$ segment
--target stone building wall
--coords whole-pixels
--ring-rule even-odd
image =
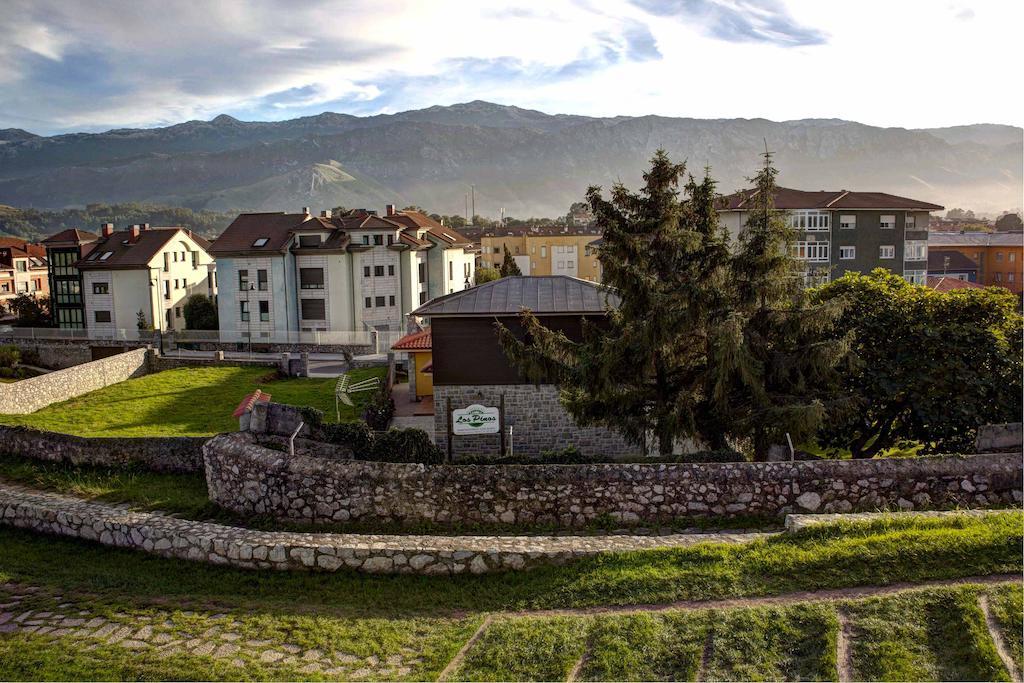
[[[550,524],[576,529],[609,517],[622,525],[655,524],[686,517],[782,516],[792,512],[832,512],[1020,506],[1023,464],[1019,453],[868,460],[697,464],[485,465],[433,465],[353,461],[335,462],[284,453],[255,445],[252,435],[235,433],[213,438],[203,447],[210,501],[244,515],[268,515],[281,520],[317,523],[339,522],[525,525]]]
[[[0,426],[0,453],[51,462],[108,466],[137,465],[159,472],[192,473],[201,472],[203,468],[202,446],[209,438],[204,437],[84,437],[36,430],[25,427]]]
[[[505,419],[506,449],[513,448],[515,455],[538,456],[543,452],[574,446],[584,454],[611,457],[639,454],[641,449],[628,443],[616,432],[600,427],[580,428],[573,420],[559,402],[558,390],[554,385],[434,385],[435,427],[436,444],[447,453],[448,425],[447,399],[451,399],[452,410],[475,404],[498,407],[503,394],[505,402]],[[483,435],[454,435],[452,450],[453,456],[500,456],[500,434]],[[508,437],[508,425],[513,429],[510,444]]]
[[[147,374],[147,349],[136,349],[102,359],[16,382],[0,384],[0,414],[27,414],[59,402],[135,377]]]

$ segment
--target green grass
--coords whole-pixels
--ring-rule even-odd
[[[708,619],[705,613],[670,612],[661,614],[641,613],[599,617],[594,619],[588,634],[588,655],[581,672],[581,680],[599,681],[604,680],[642,681],[665,680],[695,680],[700,666],[708,629]]]
[[[919,680],[1009,680],[986,628],[984,617],[977,603],[978,590],[971,588],[935,589],[852,603],[848,608],[853,627],[852,660],[854,680],[914,681]]]
[[[453,680],[478,681],[564,681],[583,652],[586,630],[585,620],[578,618],[526,618],[499,620],[491,624],[467,654],[460,667],[452,676]]]
[[[999,588],[990,592],[989,607],[997,623],[1012,657],[1016,664],[1018,671],[1024,670],[1024,589],[1020,584]]]
[[[117,468],[45,462],[0,454],[0,479],[26,485],[36,489],[55,491],[89,500],[111,503],[130,503],[133,508],[181,514],[193,519],[206,519],[219,513],[209,501],[205,477],[201,474],[169,474],[153,472],[140,467],[129,466]]]
[[[291,378],[260,382],[273,372],[270,368],[226,367],[204,367],[169,370],[118,383],[64,402],[52,405],[28,415],[1,415],[0,423],[86,436],[205,436],[237,429],[237,420],[231,416],[241,399],[256,388],[271,394],[273,401],[300,406],[309,406],[322,410],[327,421],[335,421],[334,389],[336,379]],[[342,406],[341,421],[359,419],[363,403],[371,396],[368,392],[357,396],[356,407]],[[373,376],[384,377],[385,368],[368,368],[352,371],[353,380],[358,381]]]
[[[343,571],[333,574],[243,571],[162,558],[85,542],[53,538],[7,528],[0,529],[0,582],[12,580],[64,590],[80,590],[114,602],[126,595],[184,603],[207,602],[230,605],[258,604],[264,609],[364,616],[382,616],[514,609],[620,605],[775,594],[790,591],[1021,572],[1021,513],[1008,512],[979,518],[886,519],[869,523],[825,526],[741,545],[707,544],[685,548],[652,550],[598,556],[577,561],[565,567],[547,567],[519,573],[460,577],[370,576]]]

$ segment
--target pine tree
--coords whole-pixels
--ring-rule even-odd
[[[503,261],[499,268],[500,277],[517,276],[521,276],[522,273],[518,265],[510,253],[507,247],[503,245],[504,255]]]

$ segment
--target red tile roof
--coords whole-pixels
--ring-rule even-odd
[[[784,210],[818,209],[827,210],[855,209],[906,210],[936,211],[943,210],[943,206],[880,192],[828,191],[808,191],[778,187],[772,202],[777,209]],[[756,195],[756,191],[748,190],[721,197],[719,210],[728,211],[743,210],[749,207],[751,199]]]
[[[74,242],[78,243],[85,242],[91,242],[99,239],[99,236],[89,232],[80,230],[76,228],[68,228],[42,240],[42,244],[62,242]]]
[[[432,350],[432,340],[431,329],[428,328],[423,330],[409,334],[401,338],[392,346],[392,350],[401,350],[405,351],[416,350]]]
[[[237,418],[241,417],[242,415],[251,411],[254,405],[258,402],[270,403],[271,394],[264,393],[258,389],[251,394],[243,398],[239,405],[232,414],[232,417]]]
[[[947,277],[941,276],[937,277],[933,276],[927,276],[927,286],[932,289],[938,292],[946,292],[958,289],[983,289],[984,287],[976,283],[952,277]]]
[[[140,230],[137,238],[132,239],[130,230],[114,231],[109,237],[101,238],[94,244],[88,255],[77,262],[77,267],[81,269],[128,269],[144,267],[173,239],[181,232],[186,233],[204,249],[210,243],[182,227],[155,227]],[[110,256],[103,258],[109,252]]]

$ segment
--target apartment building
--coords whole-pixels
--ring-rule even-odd
[[[189,296],[197,293],[216,298],[215,265],[208,251],[209,241],[181,227],[151,227],[147,224],[135,225],[124,231],[115,231],[113,224],[102,225],[100,237],[93,243],[87,255],[75,264],[80,273],[86,327],[99,332],[130,331],[137,330],[140,310],[148,327],[164,331],[186,329],[183,308]]]
[[[886,268],[917,284],[925,284],[928,270],[929,212],[943,210],[942,206],[879,192],[829,191],[805,191],[779,187],[773,201],[776,208],[787,213],[791,227],[796,231],[796,240],[792,247],[794,256],[805,265],[805,281],[810,285],[829,281],[851,271],[865,273],[879,267]],[[757,191],[745,191],[723,197],[720,207],[721,219],[734,238],[739,235],[748,218],[748,210]]]
[[[54,326],[65,329],[81,329],[86,327],[85,305],[82,291],[82,276],[76,264],[87,255],[99,237],[92,233],[72,228],[62,231],[43,240],[49,267],[49,288],[51,295],[51,315]]]
[[[537,276],[564,275],[594,282],[600,282],[601,273],[596,250],[590,245],[601,237],[601,232],[598,228],[590,226],[563,227],[559,226],[519,227],[484,229],[479,236],[481,247],[480,266],[498,268],[504,259],[504,248],[508,248],[523,275]]]
[[[49,293],[48,270],[45,247],[19,238],[5,237],[0,239],[0,304],[5,304],[20,294],[26,293],[35,296],[44,296]]]
[[[476,249],[466,237],[418,212],[398,211],[389,204],[383,217],[363,209],[336,216],[325,210],[315,217],[305,207],[301,213],[252,213],[239,215],[213,243],[209,252],[216,258],[220,284],[219,315],[222,337],[238,339],[265,339],[293,332],[387,330],[405,330],[405,316],[418,306],[435,297],[473,286]]]
[[[931,232],[928,238],[929,249],[958,252],[974,262],[977,270],[976,282],[984,286],[1001,286],[1019,295],[1024,289],[1024,273],[1022,267],[1024,260],[1024,233],[1018,232]]]

